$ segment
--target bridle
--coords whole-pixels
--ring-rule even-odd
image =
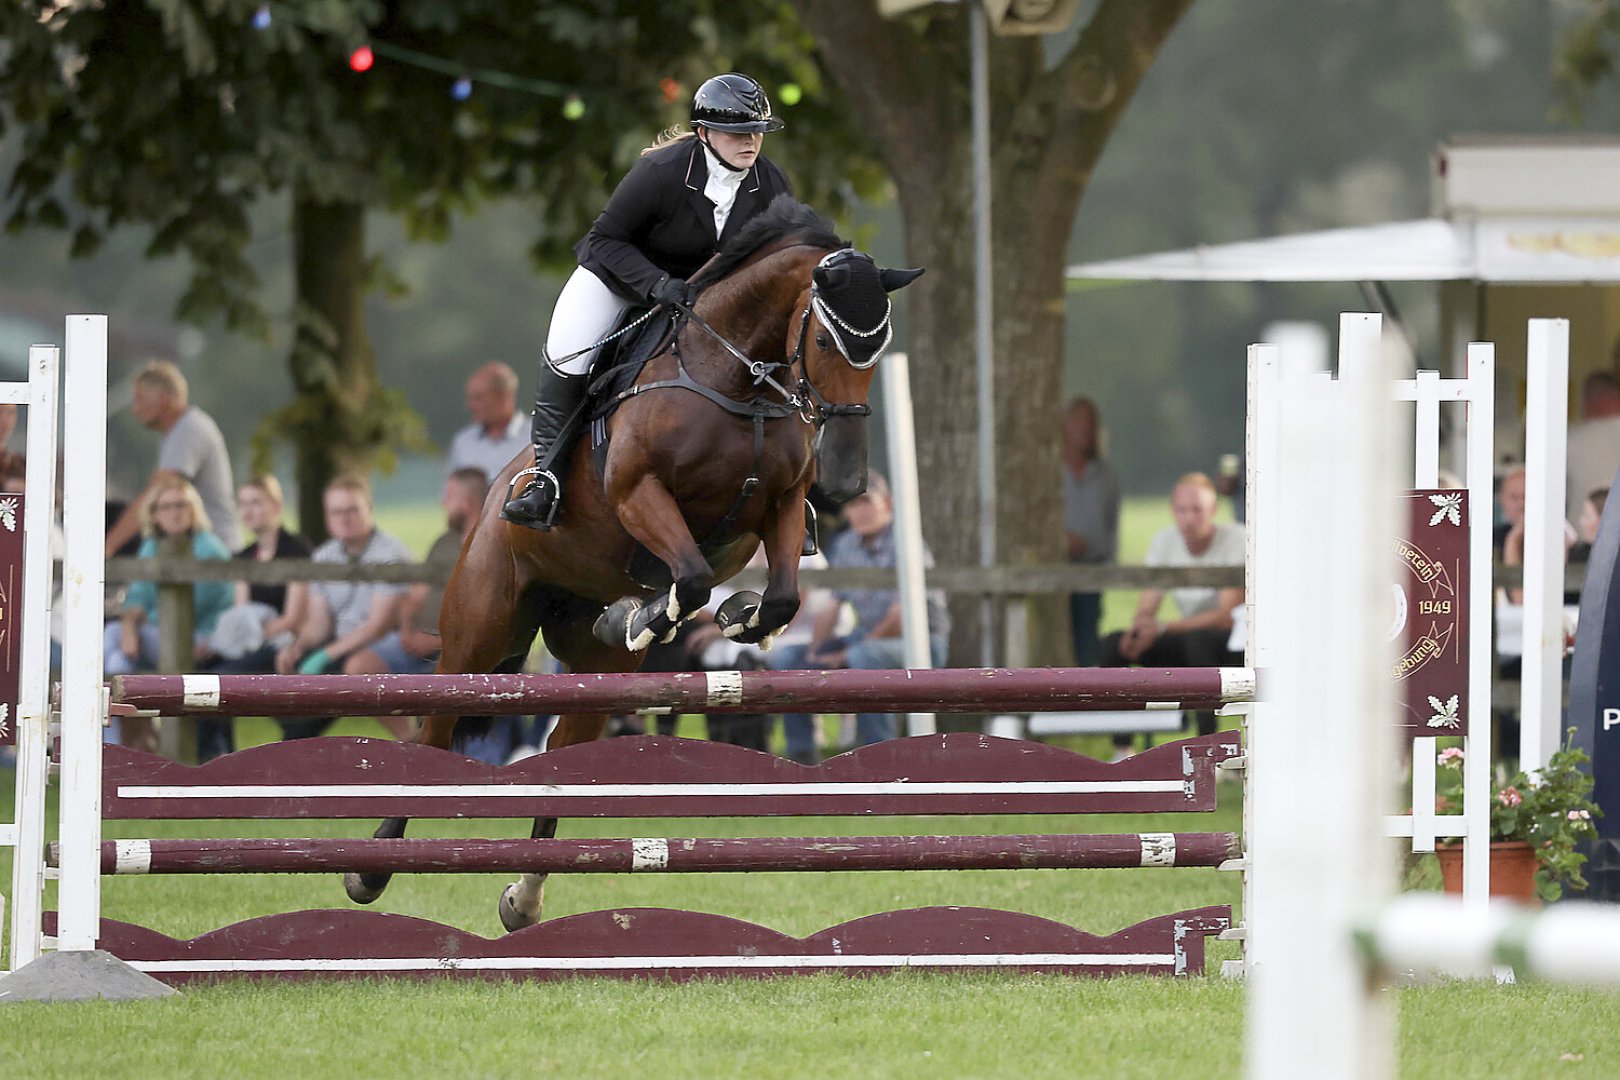
[[[673,305],[679,318],[683,318],[715,340],[726,352],[746,367],[757,386],[767,386],[782,397],[782,415],[796,412],[804,422],[820,430],[828,420],[838,417],[871,415],[871,407],[864,403],[829,402],[811,380],[805,351],[812,311],[828,330],[841,355],[855,370],[866,370],[874,366],[892,340],[892,306],[885,295],[883,316],[875,327],[863,331],[851,325],[834,311],[823,295],[817,273],[813,271],[809,298],[800,315],[795,349],[786,361],[759,361],[748,356],[687,305],[678,301]],[[816,271],[835,268],[841,263],[853,260],[870,261],[870,257],[847,247],[830,253],[817,263]],[[881,333],[883,338],[865,361],[856,361],[852,356],[844,335],[860,340],[874,339]],[[790,376],[796,365],[799,375],[793,391],[774,378],[777,371],[787,371]]]

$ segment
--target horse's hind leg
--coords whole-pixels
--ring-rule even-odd
[[[475,566],[463,573],[467,561],[486,554],[474,543],[452,573],[441,608],[441,640],[443,647],[435,672],[455,674],[518,670],[537,631],[538,621],[521,597],[510,570],[498,577]],[[353,903],[370,904],[380,897],[393,877],[390,873],[360,874],[351,872],[344,875],[344,890]],[[449,751],[459,717],[453,716],[425,716],[415,742]],[[409,818],[385,818],[373,835],[378,840],[404,837]],[[493,563],[510,567],[497,553]]]
[[[586,601],[580,601],[544,624],[545,640],[550,651],[574,673],[630,672],[640,667],[642,656],[623,648],[605,645],[592,637],[591,628],[599,608]],[[498,907],[502,925],[510,932],[535,924],[540,920],[546,874],[523,874],[503,891]],[[607,713],[594,714],[562,714],[547,741],[548,752],[577,743],[593,741],[603,734],[610,718]],[[556,836],[558,818],[535,818],[531,838],[550,839]]]

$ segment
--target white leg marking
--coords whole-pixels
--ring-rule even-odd
[[[543,894],[543,889],[547,874],[522,874],[512,887],[511,898],[513,908],[531,922],[539,922]]]

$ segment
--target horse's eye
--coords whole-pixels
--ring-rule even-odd
[[[827,350],[831,348],[831,341],[829,335],[825,333],[818,333],[815,338],[817,347],[823,350]]]

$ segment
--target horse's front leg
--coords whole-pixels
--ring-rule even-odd
[[[617,498],[618,515],[624,529],[670,568],[673,583],[667,595],[647,602],[632,598],[613,604],[596,624],[595,634],[603,643],[640,652],[656,641],[668,641],[681,621],[697,613],[708,601],[715,574],[688,529],[674,497],[655,477],[644,475],[637,479],[627,494]]]
[[[795,489],[779,498],[766,519],[763,542],[768,568],[767,586],[763,596],[747,591],[732,595],[717,614],[717,621],[728,638],[769,649],[776,635],[792,621],[800,605],[798,571],[805,526],[803,491]]]

